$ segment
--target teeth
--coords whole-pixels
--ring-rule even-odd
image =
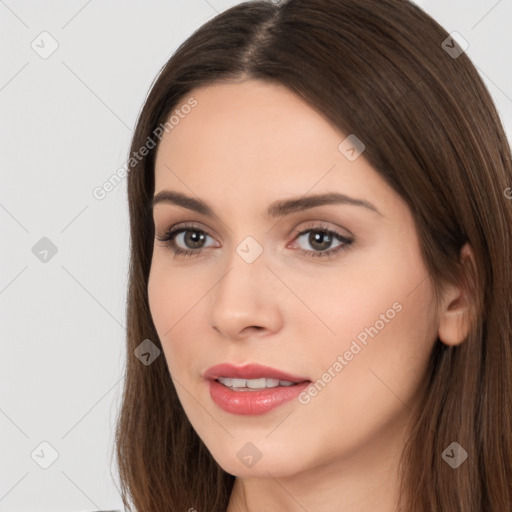
[[[290,386],[295,384],[292,382],[281,380],[268,378],[248,379],[229,378],[219,377],[218,380],[220,383],[235,390],[242,390],[251,389],[255,390],[278,387],[279,386]]]
[[[261,378],[259,379],[255,379],[247,380],[245,386],[252,389],[259,389],[267,387],[267,379],[265,378]],[[240,387],[242,386],[237,386]]]

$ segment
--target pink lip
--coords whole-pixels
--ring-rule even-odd
[[[240,367],[229,364],[221,364],[212,367],[204,373],[204,377],[208,380],[210,395],[213,401],[226,412],[242,415],[253,415],[265,413],[297,397],[312,382],[308,379],[292,375],[273,368],[255,364],[251,364]],[[263,378],[263,377],[294,382],[292,386],[280,386],[259,391],[234,391],[217,381],[218,377],[249,379]]]
[[[295,376],[270,367],[257,364],[248,364],[244,366],[237,366],[227,363],[212,366],[204,373],[204,377],[208,379],[214,380],[220,377],[248,379],[267,378],[290,381],[291,382],[298,383],[310,380],[305,377]]]

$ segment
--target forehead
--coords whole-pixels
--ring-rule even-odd
[[[314,160],[321,166],[318,157],[323,155],[322,161],[331,161],[338,156],[337,146],[342,136],[334,131],[321,116],[285,87],[258,80],[250,80],[240,83],[217,83],[191,91],[172,112],[179,110],[192,98],[198,103],[185,114],[175,117],[172,129],[164,134],[158,148],[156,162],[156,176],[157,182],[161,170],[165,170],[165,164],[190,175],[201,171],[203,175],[213,172],[219,177],[226,171],[235,169],[247,178],[256,169],[259,180],[264,179],[267,170],[272,171],[279,167],[284,173],[283,164],[286,163],[298,172]]]
[[[392,191],[362,156],[351,162],[339,151],[339,145],[346,137],[321,114],[284,86],[259,80],[248,80],[240,83],[217,83],[191,91],[173,110],[179,120],[168,133],[164,134],[158,148],[155,166],[155,192],[168,188],[201,197],[213,202],[218,198],[227,198],[236,193],[238,201],[252,201],[268,197],[268,203],[277,198],[305,195],[309,191],[315,192],[335,191],[359,196],[380,197],[381,204]],[[192,109],[182,109],[192,98],[196,103]]]
[[[336,151],[338,143],[342,134],[336,131],[314,110],[295,94],[283,86],[258,80],[250,80],[239,83],[219,83],[193,90],[176,108],[178,112],[192,96],[198,104],[186,114],[181,114],[178,122],[163,138],[158,151],[157,162],[161,152],[172,153],[178,160],[182,155],[194,160],[217,159],[221,154],[225,160],[244,159],[256,162],[281,157],[284,151],[288,151],[288,158],[309,152],[330,150],[333,155]],[[314,141],[316,145],[306,144]],[[321,139],[321,147],[317,146]]]

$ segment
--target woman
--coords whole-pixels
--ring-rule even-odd
[[[512,200],[512,169],[510,148],[491,98],[461,45],[414,4],[404,0],[291,0],[278,4],[256,1],[243,3],[216,16],[185,41],[161,71],[139,116],[130,151],[134,157],[128,178],[131,236],[126,381],[116,437],[124,504],[140,511],[328,511],[501,512],[512,509]]]

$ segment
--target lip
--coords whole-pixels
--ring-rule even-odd
[[[210,368],[203,374],[206,379],[214,380],[221,377],[248,379],[255,379],[264,377],[273,379],[291,381],[289,382],[298,383],[311,380],[306,377],[302,377],[293,375],[274,368],[258,364],[249,364],[242,366],[236,366],[229,363],[223,363]]]
[[[251,364],[239,366],[226,363],[211,367],[203,375],[208,381],[210,395],[214,403],[226,412],[239,415],[254,415],[263,414],[295,398],[310,385],[311,381],[306,378],[293,375],[270,367],[257,364]],[[296,384],[290,386],[279,386],[258,391],[234,391],[217,381],[218,377],[249,379],[255,379],[264,377],[273,379],[290,381]]]

